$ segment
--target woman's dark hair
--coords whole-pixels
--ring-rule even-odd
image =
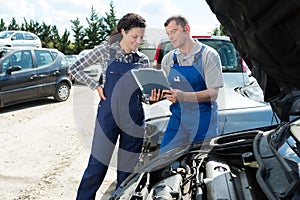
[[[108,42],[111,44],[116,42],[120,42],[122,39],[122,34],[117,31],[117,29],[114,29],[111,33],[109,37]]]
[[[109,43],[120,42],[122,39],[121,29],[124,29],[125,33],[126,32],[133,28],[145,28],[146,26],[146,22],[144,18],[137,14],[131,13],[127,13],[129,14],[124,15],[119,21],[115,30],[114,29],[110,35],[109,42]]]
[[[171,21],[175,21],[177,25],[179,25],[183,28],[185,28],[186,25],[189,24],[188,20],[184,17],[180,15],[176,15],[169,17],[164,24],[165,27],[168,26]]]
[[[128,13],[120,19],[117,25],[117,28],[118,32],[121,32],[121,29],[125,29],[123,30],[127,31],[133,28],[145,28],[146,26],[146,22],[144,18],[137,14],[132,13]]]

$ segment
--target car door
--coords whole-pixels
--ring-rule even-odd
[[[22,32],[17,32],[13,34],[11,38],[12,41],[12,45],[10,46],[25,46],[24,40],[24,36]]]
[[[37,69],[33,65],[32,55],[30,50],[19,50],[12,53],[6,56],[8,57],[2,59],[4,60],[0,63],[1,67],[0,82],[0,94],[1,106],[11,104],[28,100],[36,97],[37,93],[36,81],[35,77],[37,74]],[[7,71],[13,68],[16,68],[10,73]],[[25,55],[27,55],[28,60],[23,60]]]
[[[24,45],[27,46],[39,47],[38,41],[37,40],[32,34],[25,32],[24,33]]]
[[[56,57],[57,56],[53,55],[52,51],[44,49],[34,49],[34,54],[36,61],[38,72],[37,81],[40,86],[38,89],[38,93],[41,95],[48,96],[52,95],[55,91],[56,85],[56,80],[57,80],[60,73],[58,62],[56,62]]]

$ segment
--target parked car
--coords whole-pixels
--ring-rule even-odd
[[[256,1],[252,3],[238,0],[206,0],[210,8],[224,27],[230,32],[233,43],[245,60],[258,84],[263,89],[264,101],[269,102],[280,121],[278,125],[259,127],[253,129],[230,133],[185,146],[176,148],[149,161],[138,166],[136,171],[124,181],[110,199],[186,199],[190,200],[199,199],[237,199],[260,200],[276,199],[281,200],[286,199],[293,200],[300,199],[300,103],[300,50],[300,37],[298,25],[300,21],[300,4],[296,1]],[[243,120],[248,120],[246,112]]]
[[[65,55],[65,58],[67,63],[69,67],[77,61],[79,56],[77,55],[73,55],[73,54],[71,55]],[[75,79],[69,71],[69,77],[71,80],[72,84],[75,84],[76,79],[75,81]]]
[[[100,63],[97,63],[93,64],[93,65],[89,67],[84,69],[84,72],[93,78],[94,80],[99,82],[102,83],[102,71]],[[78,57],[79,59],[87,55],[91,50],[92,49],[84,49],[86,50],[82,50],[78,55]]]
[[[60,102],[68,99],[71,87],[71,81],[68,76],[68,66],[63,54],[56,49],[36,48],[25,47],[25,48],[7,47],[5,48],[0,48],[0,107],[11,105],[31,100],[53,96],[55,100]]]
[[[72,54],[70,55],[65,55],[66,60],[68,63],[70,65],[74,63],[78,60],[79,56],[77,55]]]
[[[247,70],[249,70],[239,53],[234,46],[235,45],[231,42],[229,37],[225,36],[192,36],[194,39],[200,41],[200,42],[213,48],[217,51],[220,57],[222,64],[222,71],[225,72],[236,72],[234,73],[243,72],[250,72]],[[167,39],[163,39],[158,45],[156,49],[153,64],[154,67],[160,69],[161,67],[161,62],[163,57],[170,51],[174,49],[174,48],[171,42]]]
[[[25,31],[20,31],[10,30],[8,31],[1,31],[0,34],[0,47],[7,47],[26,46],[37,47],[41,47],[41,41],[39,37],[33,33]]]

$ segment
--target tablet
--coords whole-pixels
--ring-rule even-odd
[[[171,88],[166,76],[165,72],[162,70],[160,70],[152,68],[142,68],[138,69],[132,69],[131,72],[138,85],[141,90],[143,94],[151,95],[152,88],[153,89],[170,90]]]

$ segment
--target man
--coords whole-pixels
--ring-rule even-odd
[[[179,15],[170,17],[164,24],[166,33],[169,39],[176,49],[165,55],[162,61],[162,68],[167,74],[172,90],[163,90],[160,96],[156,94],[161,92],[153,90],[152,95],[150,99],[156,101],[162,98],[162,95],[172,102],[170,109],[172,114],[162,140],[160,154],[182,145],[187,145],[193,142],[201,141],[206,137],[216,136],[218,132],[218,119],[217,112],[218,108],[216,100],[218,96],[219,88],[223,86],[223,82],[221,62],[218,53],[212,48],[194,40],[190,35],[191,29],[189,23],[185,17]]]

